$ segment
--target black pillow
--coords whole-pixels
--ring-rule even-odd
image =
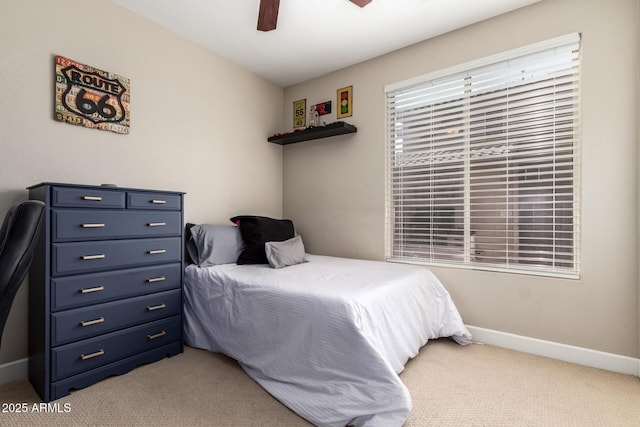
[[[185,259],[185,265],[194,264],[195,262],[191,257],[190,255],[189,246],[191,239],[191,228],[192,228],[197,224],[190,223],[186,223],[185,228],[185,239],[184,241],[185,245],[184,249]]]
[[[293,222],[287,219],[276,219],[260,216],[254,216],[241,215],[229,219],[239,226],[242,238],[244,242],[244,248],[237,260],[237,264],[241,265],[246,264],[269,264],[265,252],[265,243],[271,241],[284,241],[294,237],[295,233]]]

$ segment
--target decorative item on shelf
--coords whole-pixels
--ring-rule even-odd
[[[325,115],[331,113],[331,108],[332,102],[330,101],[325,101],[327,102],[320,103],[315,105],[317,111],[319,116]]]
[[[348,117],[352,116],[352,100],[353,96],[352,91],[352,86],[348,86],[337,90],[337,101],[338,103],[337,118],[341,118]]]
[[[55,59],[55,95],[54,120],[122,134],[129,134],[130,118],[129,106],[130,98],[130,79],[92,67],[58,55]]]
[[[320,125],[319,115],[315,105],[310,106],[309,119],[309,127],[315,127]]]
[[[300,128],[304,128],[306,125],[306,98],[299,100],[293,102],[293,129]]]

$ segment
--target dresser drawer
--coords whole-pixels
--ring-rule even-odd
[[[71,342],[128,327],[180,314],[181,310],[181,290],[169,291],[132,298],[56,313],[52,315],[52,345],[55,346]]]
[[[180,236],[182,229],[182,220],[180,211],[143,211],[89,210],[52,210],[52,241],[93,240],[139,237]]]
[[[78,390],[91,385],[110,376],[123,375],[140,365],[155,362],[164,358],[174,356],[183,352],[182,341],[175,341],[168,344],[154,348],[145,352],[141,353],[86,371],[80,373],[51,383],[50,391],[51,401],[68,395],[73,390]]]
[[[181,316],[174,316],[169,318],[94,337],[78,342],[56,347],[51,350],[52,376],[53,381],[110,363],[116,360],[167,344],[174,341],[181,340]]]
[[[181,210],[181,196],[177,194],[146,192],[131,192],[127,192],[127,207],[130,209],[140,209],[163,210]]]
[[[173,263],[171,264],[128,269],[115,271],[89,274],[51,279],[51,311],[55,312],[60,310],[91,305],[139,295],[179,288],[182,280],[182,263]]]
[[[125,208],[125,191],[115,191],[92,188],[77,188],[53,187],[51,194],[53,207],[76,207],[99,208]]]
[[[52,275],[58,275],[105,270],[130,266],[181,261],[181,237],[171,238],[141,239],[94,242],[52,243]]]

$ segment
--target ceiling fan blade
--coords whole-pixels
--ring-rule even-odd
[[[270,31],[276,29],[279,7],[280,0],[261,0],[260,2],[258,19],[257,28],[260,31]]]
[[[349,0],[353,3],[359,6],[359,7],[363,7],[370,3],[372,1],[370,0]]]

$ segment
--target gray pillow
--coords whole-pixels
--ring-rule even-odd
[[[196,265],[203,267],[224,264],[235,263],[243,248],[243,241],[238,227],[231,225],[219,225],[201,224],[193,226],[190,230],[191,236],[187,244],[187,249],[191,258]]]
[[[265,253],[270,266],[273,268],[280,268],[305,262],[307,262],[304,246],[301,237],[298,235],[290,239],[283,241],[273,241],[265,243]]]

